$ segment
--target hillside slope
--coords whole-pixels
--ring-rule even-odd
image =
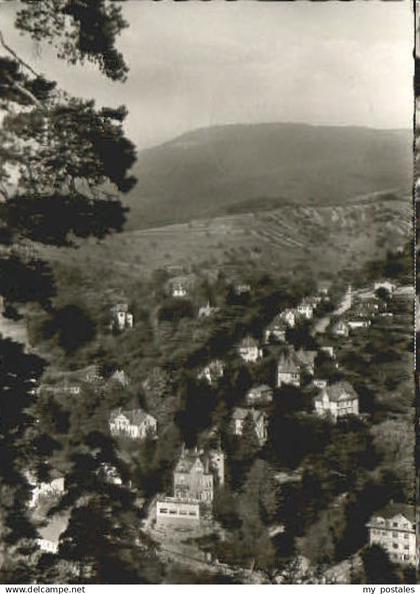
[[[232,212],[245,212],[288,205],[305,205],[312,206],[331,205],[344,206],[349,199],[357,195],[392,188],[407,190],[411,187],[412,171],[412,157],[411,134],[409,130],[378,130],[356,127],[332,127],[297,124],[258,124],[219,126],[193,131],[164,144],[141,152],[135,172],[139,179],[138,185],[126,199],[131,210],[126,228],[135,229],[189,221],[197,218],[218,216]]]
[[[225,216],[121,233],[98,243],[92,242],[76,250],[49,248],[40,248],[47,259],[62,261],[84,268],[94,267],[103,269],[104,282],[107,276],[106,270],[110,271],[109,280],[113,282],[128,277],[140,279],[157,269],[177,266],[189,271],[193,266],[200,270],[227,270],[233,267],[242,270],[246,266],[269,269],[275,274],[292,270],[297,266],[309,267],[315,273],[335,274],[347,267],[358,268],[365,262],[375,257],[383,256],[388,248],[393,250],[409,241],[412,231],[412,211],[410,197],[391,197],[386,194],[373,194],[351,201],[342,206],[309,207],[305,206],[287,207],[269,211]]]

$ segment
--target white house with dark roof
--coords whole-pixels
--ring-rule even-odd
[[[109,424],[111,434],[115,436],[121,436],[133,439],[144,439],[149,436],[153,437],[157,437],[157,422],[155,418],[140,408],[129,410],[125,410],[118,408],[111,412]]]
[[[341,381],[322,388],[320,393],[314,398],[315,412],[320,416],[326,416],[331,418],[335,422],[340,418],[350,415],[359,415],[359,396],[349,382]]]
[[[414,506],[406,504],[390,502],[385,506],[374,513],[367,524],[369,532],[369,545],[380,545],[389,555],[391,561],[402,564],[416,566],[418,562],[415,521],[415,510]]]
[[[248,362],[255,362],[262,358],[263,352],[256,339],[251,336],[247,336],[239,343],[238,348],[238,352],[242,359]]]

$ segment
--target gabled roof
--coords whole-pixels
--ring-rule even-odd
[[[200,453],[197,449],[191,450],[184,449],[175,467],[175,472],[186,473],[190,473],[195,465],[205,467],[200,457]]]
[[[352,398],[350,399],[358,399],[358,395],[351,384],[345,381],[341,381],[328,386],[323,390],[327,392],[330,401],[337,401],[341,399],[348,399],[348,396],[344,396],[344,392]]]
[[[297,351],[296,355],[298,359],[302,365],[307,366],[313,367],[314,365],[315,359],[317,355],[317,351],[307,351],[301,349],[301,350]]]
[[[281,354],[279,358],[278,365],[278,371],[282,373],[295,373],[300,371],[300,367],[301,363],[297,356],[296,352],[293,349],[286,354]]]
[[[393,518],[401,514],[408,520],[412,523],[415,523],[415,510],[413,505],[398,503],[390,502],[385,506],[374,513],[371,517],[380,517],[388,520]]]
[[[128,420],[131,425],[135,425],[140,426],[143,424],[146,419],[150,419],[156,420],[152,416],[142,409],[139,408],[130,410],[123,410],[121,407],[112,411],[110,417],[110,422],[112,422],[120,415],[124,415]]]

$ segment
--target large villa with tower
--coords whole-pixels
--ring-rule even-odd
[[[215,486],[224,486],[224,454],[220,449],[212,449],[206,452],[197,448],[190,450],[183,448],[173,473],[173,496],[159,496],[156,502],[156,524],[158,528],[178,528],[182,527],[194,529],[200,525],[200,519],[204,512],[211,510]]]

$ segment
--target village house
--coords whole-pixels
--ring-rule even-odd
[[[253,337],[247,336],[239,343],[238,347],[238,351],[241,358],[247,362],[255,362],[263,357],[263,352],[258,343]]]
[[[378,544],[386,551],[393,562],[404,564],[417,565],[417,552],[415,522],[415,511],[414,506],[405,504],[391,502],[372,515],[367,525],[369,532],[369,545]]]
[[[28,475],[28,481],[32,487],[32,491],[31,498],[29,505],[31,507],[35,507],[37,504],[40,497],[54,497],[62,494],[65,490],[65,479],[61,476],[57,476],[50,481],[46,482],[39,482],[35,481],[31,475]]]
[[[198,317],[198,319],[211,317],[211,316],[219,311],[219,308],[210,306],[210,302],[209,301],[206,305],[199,308]]]
[[[347,381],[341,381],[325,387],[321,389],[321,393],[314,398],[315,412],[320,416],[328,416],[333,422],[337,422],[338,419],[349,415],[359,415],[359,398],[353,387]]]
[[[184,283],[179,282],[177,283],[172,284],[171,289],[171,293],[172,297],[179,298],[183,298],[187,296],[188,294],[187,288]]]
[[[188,296],[192,289],[195,283],[194,275],[186,275],[174,277],[168,281],[167,286],[167,291],[169,295],[175,298],[184,298]]]
[[[341,336],[348,337],[349,333],[349,328],[348,323],[342,320],[339,320],[333,325],[331,329],[331,333],[336,336]]]
[[[283,385],[293,385],[299,388],[301,380],[301,363],[293,349],[289,349],[289,352],[281,354],[277,366],[277,387],[281,387]]]
[[[355,304],[351,310],[351,315],[354,317],[363,318],[367,318],[375,316],[379,310],[379,302],[372,300],[366,300]]]
[[[224,369],[225,367],[223,361],[215,359],[208,364],[199,372],[198,377],[200,379],[206,379],[209,384],[215,383],[219,379],[224,375]]]
[[[235,407],[233,412],[232,419],[232,429],[234,435],[241,436],[243,432],[244,425],[246,418],[250,416],[260,445],[263,445],[267,439],[267,415],[264,411],[253,409],[239,407]]]
[[[247,392],[246,397],[246,401],[248,405],[263,404],[267,403],[272,402],[273,396],[273,391],[270,386],[266,385],[260,385],[252,388]]]
[[[113,436],[121,436],[133,439],[144,439],[149,436],[155,438],[157,437],[157,422],[155,418],[140,408],[129,410],[123,410],[119,408],[111,412],[109,423],[110,431]]]
[[[308,320],[312,318],[313,316],[314,309],[312,305],[307,301],[303,300],[297,307],[296,310],[299,316],[303,317]]]
[[[286,331],[288,326],[284,319],[281,318],[281,315],[277,315],[265,329],[264,338],[266,344],[277,341],[282,342],[286,341]]]
[[[116,370],[112,372],[108,379],[108,382],[116,382],[120,384],[121,386],[126,387],[128,386],[129,382],[127,375],[124,370],[120,369],[116,369]]]
[[[110,324],[111,331],[112,330],[122,331],[133,327],[134,321],[133,314],[129,312],[128,303],[119,303],[110,308],[111,319]]]
[[[100,370],[98,365],[93,364],[84,369],[80,371],[81,380],[92,384],[104,382],[104,378]]]
[[[310,304],[313,307],[314,311],[321,302],[322,302],[322,298],[321,295],[317,294],[318,295],[312,295],[304,298],[302,302]]]
[[[239,283],[234,286],[234,291],[236,295],[240,296],[242,295],[251,293],[251,285],[247,283]]]
[[[285,321],[285,322],[288,326],[293,328],[296,324],[297,316],[296,310],[289,308],[285,310],[280,314],[280,318]]]

